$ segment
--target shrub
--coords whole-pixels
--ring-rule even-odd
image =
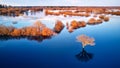
[[[61,31],[64,27],[64,25],[61,21],[57,20],[54,28],[54,31],[58,33],[61,32]]]

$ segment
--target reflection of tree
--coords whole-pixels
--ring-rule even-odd
[[[18,40],[23,39],[34,40],[40,42],[41,42],[46,39],[51,39],[51,37],[47,37],[37,36],[12,36],[2,35],[4,36],[0,35],[0,41],[5,41],[14,39]]]
[[[93,54],[91,53],[86,52],[84,49],[83,47],[82,52],[80,52],[80,53],[76,55],[76,58],[82,62],[86,62],[93,58]]]

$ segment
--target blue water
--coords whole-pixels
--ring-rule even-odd
[[[18,39],[0,40],[0,68],[120,68],[120,17],[112,17],[109,22],[105,22],[101,24],[97,25],[87,25],[86,27],[78,29],[71,33],[68,32],[66,28],[63,29],[61,33],[56,36],[52,37],[53,38],[43,40],[39,42],[34,40],[29,40],[25,38],[19,39]],[[82,52],[82,47],[81,43],[77,42],[76,37],[81,34],[85,34],[86,35],[94,38],[95,40],[96,45],[91,47],[92,46],[86,46],[85,49],[86,52],[84,53],[91,54],[91,57],[87,59],[88,58],[82,59],[84,58],[77,57],[75,56]],[[84,61],[85,59],[87,60],[85,61]]]

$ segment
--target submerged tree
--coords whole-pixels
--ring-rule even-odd
[[[81,36],[77,36],[77,41],[82,43],[82,47],[84,48],[85,46],[90,45],[92,46],[95,45],[94,40],[95,42],[94,38],[89,37],[85,35],[79,35]]]
[[[92,46],[95,45],[94,40],[95,42],[94,38],[92,38],[83,34],[84,35],[77,36],[77,41],[82,43],[82,51],[78,54],[76,56],[77,59],[83,62],[86,62],[93,58],[93,54],[91,53],[86,52],[84,48],[84,47],[88,45]]]

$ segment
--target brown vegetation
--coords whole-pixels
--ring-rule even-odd
[[[54,15],[58,16],[59,15],[63,15],[64,17],[69,16],[82,16],[89,17],[91,15],[88,13],[80,13],[72,12],[72,10],[70,11],[60,11],[59,9],[59,12],[54,12],[54,10],[46,10],[45,13],[45,15]]]
[[[109,17],[104,15],[100,15],[99,18],[104,20],[105,21],[109,21]]]
[[[76,40],[77,38],[77,41],[82,43],[82,47],[84,48],[85,46],[90,45],[92,46],[95,45],[94,40],[95,42],[94,38],[92,38],[88,36],[84,35],[79,35],[81,36],[77,36]]]
[[[102,19],[99,19],[91,18],[89,19],[87,24],[91,25],[98,24],[102,23],[103,22]]]
[[[75,20],[71,21],[71,22],[70,26],[74,29],[80,28],[81,27],[85,27],[86,25],[85,21],[78,21]]]
[[[97,24],[102,23],[102,19],[97,19],[96,22]]]
[[[41,11],[42,9],[39,7],[34,7],[36,8],[30,7],[26,8],[28,7],[10,7],[6,8],[0,8],[0,15],[7,16],[19,16],[24,14],[25,12],[27,16],[28,14],[28,10],[31,10],[31,14],[37,12],[37,11]]]
[[[95,18],[91,18],[89,19],[87,24],[95,24],[96,23],[96,19]]]
[[[53,35],[55,33],[50,29],[45,26],[45,25],[40,22],[35,22],[33,26],[30,26],[21,28],[17,28],[10,26],[8,26],[0,25],[0,35],[14,36],[42,36],[49,37]]]
[[[104,13],[107,14],[108,14],[120,16],[120,11],[111,11],[113,12],[108,11]],[[119,8],[119,10],[120,10],[120,9]]]
[[[13,36],[21,36],[21,29],[14,29],[14,31],[10,34]]]
[[[79,21],[73,20],[72,22],[71,20],[70,27],[67,23],[66,25],[69,32],[73,32],[73,30],[81,27],[85,27],[86,25],[85,21]]]
[[[100,19],[104,19],[105,15],[100,15],[99,17]]]
[[[25,12],[27,16],[28,14],[28,10],[31,10],[31,14],[33,14],[38,11],[42,11],[44,9],[45,10],[45,14],[48,15],[56,15],[56,16],[60,15],[64,15],[65,17],[68,16],[86,16],[86,17],[90,16],[90,13],[99,14],[107,14],[116,15],[120,15],[120,11],[111,11],[114,10],[116,8],[118,10],[120,10],[118,6],[117,8],[115,7],[74,7],[62,6],[64,7],[54,6],[54,7],[52,6],[48,7],[50,6],[45,6],[41,7],[43,6],[36,7],[38,6],[34,7],[33,6],[31,7],[14,7],[10,6],[12,7],[6,7],[0,8],[0,15],[9,16],[16,16],[23,15]],[[51,12],[52,9],[52,11],[57,10],[61,10],[58,12]],[[73,13],[72,10],[75,10]],[[84,12],[86,13],[81,13]]]
[[[0,25],[0,35],[10,35],[10,34],[15,28],[12,26],[8,26]]]
[[[79,26],[77,21],[75,20],[71,21],[71,22],[70,26],[74,29],[77,29]]]
[[[41,31],[41,35],[45,37],[49,37],[53,35],[54,33],[52,30],[46,27],[42,29],[44,30]]]
[[[64,24],[59,20],[57,20],[55,24],[54,31],[58,33],[62,31],[61,30],[64,28]]]
[[[109,17],[105,16],[107,17],[104,17],[104,21],[109,21]]]
[[[79,21],[78,23],[78,27],[85,27],[86,25],[85,21]]]

